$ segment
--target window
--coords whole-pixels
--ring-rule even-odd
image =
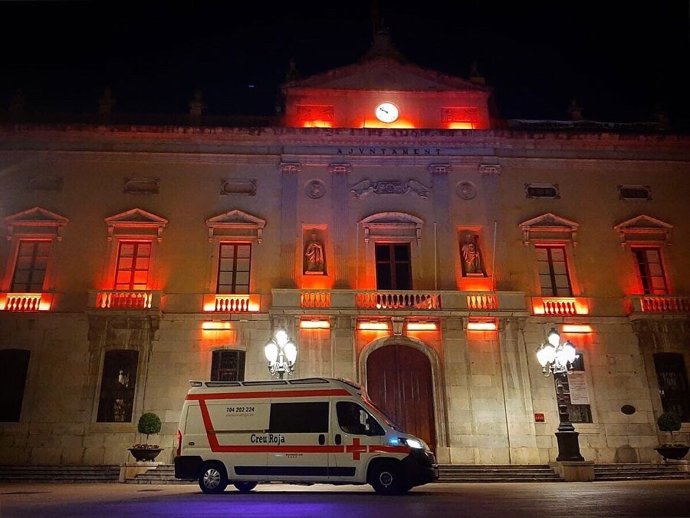
[[[376,420],[365,410],[359,405],[353,402],[345,401],[341,401],[336,404],[336,408],[339,426],[346,433],[357,435],[385,435],[385,432]]]
[[[623,200],[651,200],[651,190],[649,186],[635,185],[618,185],[619,194],[619,198]]]
[[[676,353],[658,353],[654,355],[654,361],[662,406],[664,411],[677,413],[681,418],[684,423],[690,421],[690,391],[688,388],[688,382],[684,358],[682,354]]]
[[[21,412],[30,356],[30,351],[19,349],[8,349],[4,350],[0,350],[0,377],[3,381],[3,388],[0,392],[0,422],[19,422]]]
[[[572,290],[567,268],[566,251],[564,246],[538,246],[536,250],[539,278],[542,296],[572,296]]]
[[[274,433],[327,433],[329,428],[328,424],[329,418],[329,406],[328,402],[310,402],[308,403],[272,403],[270,417],[269,432]]]
[[[131,422],[137,373],[138,351],[130,350],[112,350],[105,353],[104,362],[102,373],[97,422]]]
[[[558,184],[525,184],[525,190],[527,198],[536,198],[559,199],[560,197]]]
[[[568,396],[567,412],[571,423],[593,423],[592,414],[586,387],[584,360],[582,353],[580,353],[572,365],[573,372],[564,377],[564,388]]]
[[[116,270],[115,290],[146,290],[148,285],[148,275],[150,266],[152,242],[121,241],[119,245]]]
[[[643,293],[650,295],[668,295],[668,289],[665,275],[661,259],[660,248],[631,248],[634,255],[638,273],[641,282]]]
[[[222,293],[245,294],[249,293],[250,272],[251,260],[251,244],[247,243],[220,243],[219,252],[218,274],[217,283],[217,293]]]
[[[377,243],[375,247],[376,271],[376,275],[377,289],[388,290],[408,290],[412,289],[411,261],[410,249],[410,245],[406,243]]]
[[[233,350],[217,350],[212,352],[211,381],[244,381],[245,351]]]
[[[15,293],[19,292],[32,293],[42,293],[50,249],[51,242],[44,240],[27,240],[21,239],[18,248],[18,253],[10,291]]]

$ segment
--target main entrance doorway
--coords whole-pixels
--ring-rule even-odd
[[[396,344],[382,347],[371,353],[367,360],[367,390],[372,401],[380,408],[399,426],[405,431],[421,438],[428,443],[431,449],[435,451],[435,429],[431,367],[428,357],[420,351],[410,346]]]

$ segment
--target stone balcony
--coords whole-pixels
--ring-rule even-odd
[[[234,313],[257,312],[261,309],[261,296],[258,294],[215,294],[211,293],[203,295],[203,311],[213,313]]]
[[[141,311],[152,310],[157,311],[161,309],[161,301],[162,291],[142,290],[127,291],[119,290],[89,290],[88,309],[104,310],[131,311],[143,310]]]
[[[524,294],[520,292],[473,292],[422,290],[320,290],[272,289],[272,312],[280,312],[294,314],[321,313],[325,315],[332,314],[384,314],[391,315],[464,316],[475,315],[498,316],[506,314],[528,315]]]
[[[690,313],[690,297],[680,296],[643,295],[629,297],[628,306],[630,315],[649,316],[667,315],[686,316]]]
[[[49,293],[0,293],[0,310],[11,312],[25,312],[48,311],[52,307],[53,295]]]

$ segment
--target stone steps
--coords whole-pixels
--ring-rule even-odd
[[[440,464],[439,469],[439,482],[557,482],[561,482],[560,478],[549,465],[480,465]]]
[[[681,470],[679,465],[668,464],[636,463],[634,464],[595,464],[594,469],[595,481],[604,480],[614,481],[615,480],[642,480],[665,479],[685,479],[690,478],[690,472]]]
[[[26,466],[0,466],[0,481],[7,482],[99,482],[119,482],[119,465],[80,466],[47,466],[30,465]]]

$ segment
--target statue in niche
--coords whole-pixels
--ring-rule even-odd
[[[486,277],[484,266],[481,253],[478,242],[478,235],[467,234],[461,247],[461,253],[462,273],[464,277],[481,276]]]
[[[322,243],[318,240],[315,232],[311,232],[311,238],[307,243],[304,254],[304,273],[310,275],[326,275],[325,262],[325,256]]]

